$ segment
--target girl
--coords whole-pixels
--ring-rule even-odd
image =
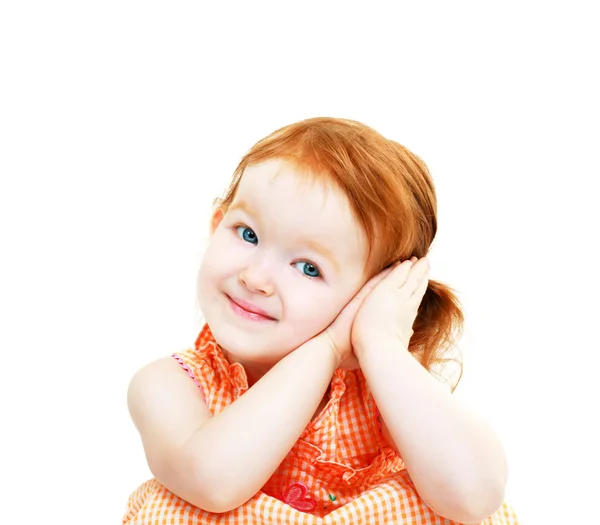
[[[282,128],[257,143],[240,162],[224,199],[216,203],[211,225],[211,237],[198,274],[199,303],[206,322],[193,348],[147,365],[133,377],[127,394],[131,416],[141,435],[148,463],[155,478],[141,485],[129,499],[123,524],[227,524],[449,523],[517,524],[516,517],[503,500],[507,469],[503,448],[491,429],[459,403],[433,375],[464,321],[459,304],[449,288],[430,279],[427,253],[437,231],[435,190],[425,164],[408,150],[357,121],[317,117]]]

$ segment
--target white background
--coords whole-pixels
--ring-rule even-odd
[[[526,524],[598,523],[599,363],[598,207],[599,143],[598,21],[590,2],[438,3],[408,7],[400,3],[295,3],[210,6],[190,2],[13,2],[0,6],[0,244],[1,426],[2,523],[119,524],[129,494],[149,476],[138,435],[126,411],[126,389],[133,372],[150,361],[192,344],[197,329],[194,290],[212,199],[221,195],[237,162],[253,143],[280,126],[311,116],[338,116],[360,120],[410,148],[428,163],[437,186],[440,229],[431,251],[432,278],[456,288],[465,308],[464,378],[457,391],[492,425],[504,443],[511,467],[506,497]]]

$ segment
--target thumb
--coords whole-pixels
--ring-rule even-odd
[[[391,273],[394,267],[389,267],[374,276],[364,285],[358,293],[356,297],[358,299],[364,300],[375,287]]]

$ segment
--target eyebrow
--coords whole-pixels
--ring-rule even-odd
[[[257,216],[258,212],[244,201],[239,201],[237,202],[232,204],[229,209],[231,211],[238,209],[240,209],[246,212],[251,215]]]
[[[324,246],[313,240],[305,238],[300,238],[299,242],[307,246],[312,250],[319,253],[329,261],[339,274],[340,269],[339,265],[332,251]]]
[[[300,243],[306,246],[310,249],[320,254],[327,259],[339,274],[340,267],[332,251],[319,243],[309,238],[303,238],[298,239]],[[238,209],[256,217],[259,215],[258,212],[244,201],[238,201],[230,206],[230,211]]]

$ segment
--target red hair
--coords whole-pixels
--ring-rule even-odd
[[[235,171],[230,185],[223,199],[217,199],[215,205],[226,211],[233,201],[241,178],[246,167],[273,159],[284,159],[314,179],[328,181],[340,188],[347,197],[353,212],[364,229],[369,245],[368,278],[394,263],[412,257],[425,258],[437,232],[437,204],[434,186],[428,169],[420,158],[398,143],[386,138],[373,129],[357,121],[335,118],[319,117],[301,121],[281,128],[256,143],[241,160]],[[464,319],[460,304],[452,289],[442,283],[430,280],[413,326],[414,333],[409,344],[409,349],[427,370],[440,373],[444,365],[450,362],[459,363],[462,376],[462,365],[458,359],[446,357],[460,336]],[[453,384],[452,389],[459,383],[460,375]]]

